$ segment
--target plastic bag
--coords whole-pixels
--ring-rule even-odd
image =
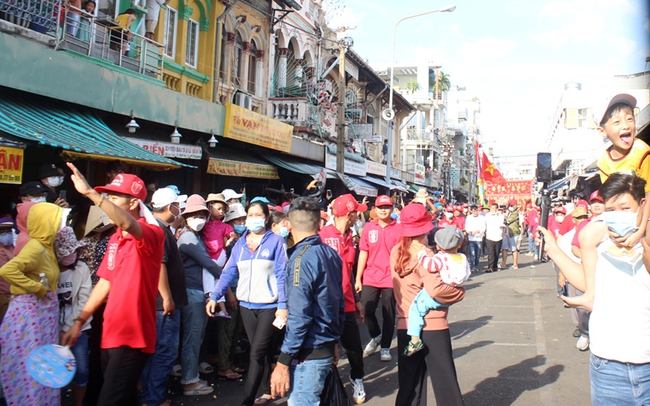
[[[336,367],[332,367],[325,381],[323,389],[320,397],[321,399],[320,406],[349,406],[349,400],[346,392]]]

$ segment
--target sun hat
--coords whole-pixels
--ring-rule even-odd
[[[240,199],[243,195],[243,193],[241,194],[236,193],[233,189],[224,189],[222,192],[222,194],[225,200],[228,201],[232,199]]]
[[[420,188],[416,194],[414,199],[411,201],[417,203],[426,204],[427,201],[429,197],[429,194],[426,189],[422,188]]]
[[[423,205],[410,203],[410,204],[406,205],[400,214],[400,219],[403,229],[403,236],[408,237],[414,237],[426,234],[434,228],[431,216]]]
[[[394,205],[392,200],[389,196],[383,195],[381,195],[376,198],[375,202],[375,206],[377,207],[384,206],[392,206]]]
[[[60,259],[69,255],[76,251],[77,249],[86,245],[85,243],[78,241],[75,234],[73,229],[68,226],[64,226],[59,232],[56,236],[54,243],[55,252],[58,259]]]
[[[595,190],[590,196],[589,202],[592,203],[595,201],[600,201],[598,202],[604,203],[604,200],[602,196],[601,197],[598,190]]]
[[[225,216],[223,221],[228,222],[232,220],[247,216],[247,214],[242,204],[240,203],[234,203],[236,204],[231,204],[228,211]]]
[[[102,232],[115,225],[110,221],[110,219],[100,207],[92,205],[94,206],[90,206],[88,214],[84,231],[84,237],[91,233],[93,231]]]
[[[464,237],[463,233],[455,226],[448,226],[444,227],[436,232],[434,239],[436,243],[441,249],[446,250],[456,247],[463,241]]]
[[[577,218],[583,216],[587,216],[587,211],[584,207],[580,206],[578,206],[571,212],[571,216],[574,218]]]
[[[155,191],[152,197],[151,204],[154,209],[159,209],[173,203],[179,203],[187,201],[187,195],[183,195],[179,196],[173,189],[168,187],[164,187],[159,189]]]
[[[192,194],[187,200],[185,209],[180,213],[183,215],[187,215],[192,214],[203,211],[207,212],[209,214],[210,212],[206,205],[206,203],[202,196],[196,194]]]
[[[132,196],[143,201],[146,199],[147,193],[146,187],[143,181],[138,177],[136,175],[124,173],[119,173],[109,185],[96,187],[94,189],[100,193],[118,193]]]
[[[367,205],[359,203],[356,200],[351,194],[346,194],[340,196],[335,199],[332,205],[332,215],[339,217],[344,216],[352,212],[364,212],[368,210]]]
[[[226,201],[225,196],[221,193],[211,193],[207,195],[206,204],[208,204],[218,202],[223,204],[226,205],[226,211],[230,210],[229,209],[229,205]]]
[[[596,125],[600,126],[603,122],[609,109],[614,105],[619,103],[623,103],[631,107],[632,111],[637,106],[637,100],[631,95],[623,93],[616,95],[612,97],[605,103],[598,107],[593,109],[594,116],[593,118],[596,124]]]

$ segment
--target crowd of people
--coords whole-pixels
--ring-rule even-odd
[[[598,123],[614,143],[607,156],[638,171],[601,174],[603,185],[587,197],[552,205],[548,219],[541,220],[541,207],[530,201],[485,205],[449,204],[421,189],[407,205],[401,197],[382,195],[359,202],[351,193],[331,197],[316,180],[300,196],[288,192],[278,202],[269,196],[248,197],[231,189],[205,195],[183,195],[174,184],[153,190],[118,163],[110,164],[107,185],[92,187],[73,163],[66,163],[74,189],[92,204],[86,217],[73,210],[60,190],[66,171],[53,165],[43,166],[36,181],[21,184],[15,217],[0,215],[0,376],[7,404],[60,405],[60,390],[38,384],[26,371],[27,356],[42,345],[59,343],[70,347],[78,365],[71,387],[74,405],[167,405],[170,375],[179,376],[184,396],[210,395],[214,389],[201,376],[215,373],[223,380],[244,380],[241,405],[265,405],[287,395],[289,405],[317,405],[329,370],[339,362],[339,345],[346,352],[354,404],[366,402],[364,359],[376,356],[385,363],[397,356],[399,386],[395,405],[425,405],[428,374],[438,404],[460,405],[464,402],[458,383],[447,318],[450,307],[465,297],[464,283],[480,269],[481,256],[487,256],[486,274],[501,270],[512,255],[511,269],[518,269],[521,246],[527,234],[532,260],[552,259],[558,275],[558,296],[577,309],[574,319],[578,350],[591,349],[591,387],[593,404],[644,404],[650,401],[644,378],[650,360],[650,267],[650,241],[646,241],[650,168],[646,174],[645,154],[637,154],[641,162],[621,160],[637,148],[649,148],[634,140],[633,102],[625,96],[611,102]],[[236,347],[248,342],[248,363],[235,363]],[[359,323],[365,323],[371,339],[362,344]],[[390,345],[396,334],[398,346],[396,355]],[[381,306],[382,324],[376,317]]]

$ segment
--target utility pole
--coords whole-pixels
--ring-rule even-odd
[[[340,173],[345,173],[345,115],[345,97],[346,89],[345,56],[347,48],[352,46],[352,38],[346,37],[345,32],[350,29],[350,27],[341,27],[337,33],[337,37],[339,44],[339,67],[338,90],[337,123],[337,151],[336,155],[337,159],[336,171]]]

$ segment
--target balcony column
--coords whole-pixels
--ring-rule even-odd
[[[240,81],[243,90],[247,91],[248,89],[249,72],[250,56],[252,46],[250,42],[243,42],[242,45],[243,54],[240,63],[241,64],[240,69],[241,74]]]
[[[306,59],[295,59],[296,64],[295,73],[295,80],[294,84],[296,87],[300,87],[302,88],[305,83],[304,78],[304,67],[307,63]]]
[[[262,86],[264,82],[263,81],[265,76],[264,73],[264,68],[265,50],[258,50],[256,56],[256,76],[255,81],[256,85],[255,94],[258,95],[267,94],[263,90]]]
[[[222,51],[224,54],[223,62],[223,66],[220,68],[223,73],[222,83],[227,84],[231,84],[232,66],[233,58],[228,55],[232,55],[235,39],[235,33],[227,32],[226,35],[225,47]]]
[[[289,54],[289,48],[278,48],[277,52],[279,56],[278,60],[277,75],[277,89],[285,88],[287,85],[287,57]]]

